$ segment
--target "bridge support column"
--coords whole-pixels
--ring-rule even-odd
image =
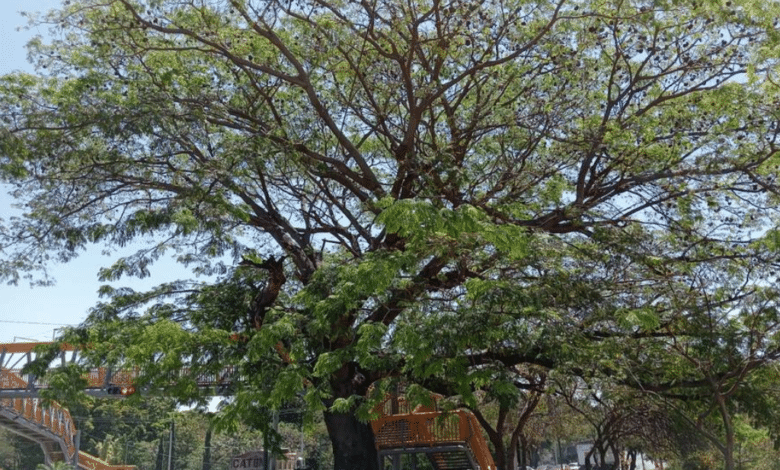
[[[78,470],[80,446],[80,442],[81,430],[77,430],[74,441],[75,449],[73,460],[73,468],[74,470]]]

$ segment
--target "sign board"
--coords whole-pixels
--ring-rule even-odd
[[[239,455],[233,457],[231,461],[230,470],[264,470],[264,460],[263,451],[252,451],[254,452],[249,452]]]

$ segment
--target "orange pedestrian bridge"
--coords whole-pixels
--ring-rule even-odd
[[[416,456],[425,455],[435,470],[497,470],[475,415],[465,410],[439,411],[436,404],[441,397],[433,396],[433,406],[427,407],[421,406],[411,409],[403,397],[389,397],[376,408],[378,416],[371,424],[380,460],[404,454],[413,454],[412,469],[416,468]],[[54,402],[46,406],[38,395],[38,390],[49,387],[46,382],[37,377],[23,375],[22,369],[35,358],[35,348],[49,343],[0,343],[0,425],[41,445],[47,465],[61,460],[84,470],[135,470],[133,465],[112,465],[79,449],[79,433],[67,409]],[[130,372],[112,372],[105,369],[93,369],[87,376],[86,392],[94,396],[119,397],[128,392],[132,393],[134,374]],[[217,394],[229,383],[230,371],[226,371],[218,376],[199,377],[198,384]],[[77,360],[78,349],[66,345],[61,348],[59,360],[63,363]]]

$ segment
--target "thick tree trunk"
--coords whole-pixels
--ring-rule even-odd
[[[332,413],[325,410],[324,415],[325,422],[333,448],[334,460],[334,470],[378,470],[378,455],[376,451],[372,429],[368,423],[362,423],[351,413]]]
[[[335,413],[328,411],[332,403],[325,401],[326,409],[324,413],[324,419],[333,448],[334,460],[334,470],[379,470],[378,459],[373,432],[369,423],[362,423],[355,416],[352,409],[346,413]],[[331,378],[330,384],[336,398],[348,398],[352,396],[365,396],[373,379],[368,377],[369,372],[360,369],[356,363],[349,362],[343,365]]]

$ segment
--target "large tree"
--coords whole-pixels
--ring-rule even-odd
[[[12,282],[29,272],[38,281],[51,261],[67,261],[93,243],[109,250],[130,246],[138,250],[99,272],[102,281],[152,274],[154,260],[170,255],[207,278],[163,284],[148,293],[105,287],[107,299],[69,339],[91,345],[85,359],[144,366],[138,387],[161,388],[185,402],[204,398],[195,376],[234,366],[230,403],[221,414],[266,423],[256,411],[281,406],[300,396],[325,414],[338,470],[377,468],[370,429],[354,412],[371,385],[402,374],[410,381],[441,377],[470,405],[472,390],[512,379],[511,368],[522,363],[583,370],[584,346],[604,338],[669,335],[685,288],[713,294],[721,284],[759,285],[776,260],[778,115],[776,3],[751,1],[560,1],[68,0],[57,10],[33,21],[53,26],[48,40],[31,41],[30,54],[38,74],[13,73],[0,79],[0,171],[26,215],[2,226],[2,276]],[[692,272],[707,272],[713,284],[699,284]],[[191,375],[172,382],[170,371],[185,368]],[[616,364],[602,356],[605,371]]]

